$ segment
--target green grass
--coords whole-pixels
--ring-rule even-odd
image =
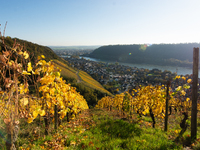
[[[123,119],[114,119],[113,117],[109,117],[106,114],[104,118],[100,118],[96,116],[101,116],[101,115],[97,114],[99,115],[94,115],[95,121],[97,125],[89,131],[93,133],[93,135],[98,135],[100,142],[105,144],[99,145],[102,149],[181,149],[181,144],[180,146],[176,146],[176,144],[169,140],[167,135],[163,130],[159,129],[155,129],[151,128],[151,124],[148,123],[147,126],[143,126],[147,122],[142,119],[138,120],[132,120],[132,122],[121,120]],[[101,138],[101,137],[105,137],[106,138]],[[141,121],[142,120],[142,123],[140,123]]]
[[[156,128],[152,128],[152,124],[151,119],[147,116],[137,117],[136,113],[132,119],[128,120],[121,116],[119,116],[117,110],[109,111],[105,109],[99,109],[93,108],[79,114],[76,119],[69,122],[63,121],[62,125],[61,125],[56,133],[53,128],[53,123],[51,124],[50,129],[50,134],[47,136],[44,135],[44,124],[42,118],[37,118],[32,124],[27,124],[25,120],[20,120],[21,124],[20,128],[19,137],[17,143],[19,149],[31,149],[35,150],[46,149],[58,149],[81,150],[81,149],[88,150],[120,150],[124,149],[131,150],[162,150],[175,149],[179,150],[183,149],[186,145],[195,149],[200,149],[200,139],[197,139],[194,143],[190,144],[190,130],[189,128],[178,143],[173,141],[178,135],[177,131],[180,131],[179,123],[181,119],[181,117],[177,115],[169,116],[169,127],[168,132],[164,132],[163,121],[157,120]],[[2,138],[0,138],[0,145],[4,145],[6,141]],[[198,121],[198,137],[200,137],[200,133],[199,120]]]

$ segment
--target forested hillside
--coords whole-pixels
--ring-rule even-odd
[[[116,61],[122,62],[133,63],[140,63],[162,65],[167,65],[186,66],[188,67],[192,65],[192,55],[193,47],[199,47],[200,45],[200,44],[196,43],[192,43],[188,44],[184,43],[186,44],[161,44],[145,45],[147,44],[141,45],[135,45],[137,44],[131,45],[115,45],[103,46],[97,49],[89,55],[92,57],[100,59]]]

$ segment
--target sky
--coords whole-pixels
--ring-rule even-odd
[[[0,0],[0,15],[1,33],[3,33],[6,22],[7,24],[5,32],[5,36],[15,37],[45,46],[64,46],[97,45],[133,44],[148,44],[171,43],[183,43],[200,42],[200,0]]]

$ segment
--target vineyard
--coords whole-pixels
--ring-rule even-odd
[[[66,64],[62,62],[57,60],[53,60],[53,61],[57,67],[58,66],[61,70],[61,74],[65,77],[66,76],[68,78],[76,78],[74,79],[78,80],[78,77],[76,73],[79,72],[78,75],[80,76],[81,80],[81,84],[85,85],[86,87],[90,87],[89,88],[98,90],[105,94],[110,95],[111,95],[111,93],[104,89],[102,85],[95,80],[89,75],[85,72],[81,71],[77,71],[73,69]],[[65,61],[64,59],[63,61]]]
[[[192,79],[179,76],[172,80],[180,81],[182,84],[177,86],[174,91],[169,84],[165,85],[156,85],[140,86],[136,89],[113,96],[106,96],[99,100],[95,108],[89,109],[87,102],[81,94],[73,87],[64,80],[61,76],[62,70],[69,73],[71,77],[77,74],[75,70],[66,69],[66,65],[58,60],[50,61],[46,61],[44,55],[38,56],[38,58],[31,57],[30,53],[21,45],[15,41],[12,47],[7,47],[2,36],[2,42],[4,46],[0,54],[0,103],[0,119],[1,136],[0,143],[1,149],[13,150],[18,149],[24,150],[31,149],[97,149],[181,149],[184,147],[200,148],[200,139],[194,140],[190,138],[190,134],[191,102],[191,87]],[[79,75],[83,81],[89,86],[100,90],[106,94],[104,88],[84,72],[80,71]],[[200,105],[198,102],[198,110],[200,110]],[[165,100],[169,100],[168,106]]]
[[[113,95],[111,93],[104,89],[102,85],[99,83],[86,73],[82,71],[79,71],[79,75],[84,82],[85,82],[86,86],[96,89],[97,89],[103,93],[106,93],[108,95]]]
[[[51,122],[55,122],[55,130],[57,130],[58,126],[66,115],[69,119],[69,113],[73,119],[81,110],[88,109],[87,101],[76,91],[76,89],[65,83],[65,82],[60,76],[60,69],[54,65],[52,61],[46,62],[44,59],[44,55],[39,56],[35,63],[32,65],[28,52],[23,49],[23,46],[15,42],[12,48],[8,48],[5,46],[0,58],[1,64],[1,70],[0,74],[1,88],[0,94],[1,104],[1,108],[0,115],[1,113],[1,118],[4,122],[7,133],[7,137],[6,144],[7,149],[16,149],[15,143],[17,140],[18,134],[20,127],[20,119],[26,119],[27,123],[31,123],[39,116],[44,121],[45,125],[45,135],[49,135],[49,126]]]
[[[76,71],[69,67],[64,63],[60,61],[56,60],[53,60],[53,61],[57,67],[59,67],[61,70],[61,74],[67,76],[69,78],[76,78],[74,79],[78,80],[78,77],[76,75]]]

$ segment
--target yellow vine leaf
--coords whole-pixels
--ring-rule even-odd
[[[23,98],[21,100],[20,98],[21,105],[22,103],[25,107],[28,103],[28,98]]]
[[[11,65],[15,62],[12,60],[8,62],[8,65],[11,66],[13,66]]]
[[[13,51],[16,51],[16,48],[12,48]]]
[[[44,59],[46,57],[44,55],[40,55],[42,56],[40,57]]]
[[[26,51],[23,53],[25,59],[28,59],[29,55]]]
[[[40,116],[44,116],[45,114],[45,110],[40,110],[39,112]]]
[[[54,95],[55,89],[56,88],[50,88],[50,92],[49,90],[50,95]]]
[[[60,72],[55,72],[55,76],[60,77]]]
[[[37,74],[33,71],[32,69],[32,74]]]
[[[183,76],[182,79],[185,80],[187,79]]]
[[[27,75],[32,75],[26,71],[23,70],[22,74]]]
[[[24,85],[22,84],[20,84],[19,88],[20,94],[24,94]]]
[[[24,53],[21,51],[17,53],[20,55],[22,55]]]
[[[38,111],[36,110],[34,111],[33,112],[33,118],[35,119],[38,115]]]
[[[185,96],[186,92],[183,90],[181,90],[181,95],[184,96]]]
[[[180,91],[182,88],[183,87],[179,86],[176,88],[176,91]]]
[[[186,98],[187,103],[190,99],[191,98]]]
[[[192,79],[188,79],[187,82],[187,83],[191,83],[192,81]]]
[[[30,72],[32,71],[31,61],[30,63],[29,61],[27,71]]]
[[[29,123],[33,122],[33,118],[29,117],[31,118],[28,118],[27,122]]]
[[[47,100],[47,105],[49,109],[51,106],[51,102],[48,102]]]

